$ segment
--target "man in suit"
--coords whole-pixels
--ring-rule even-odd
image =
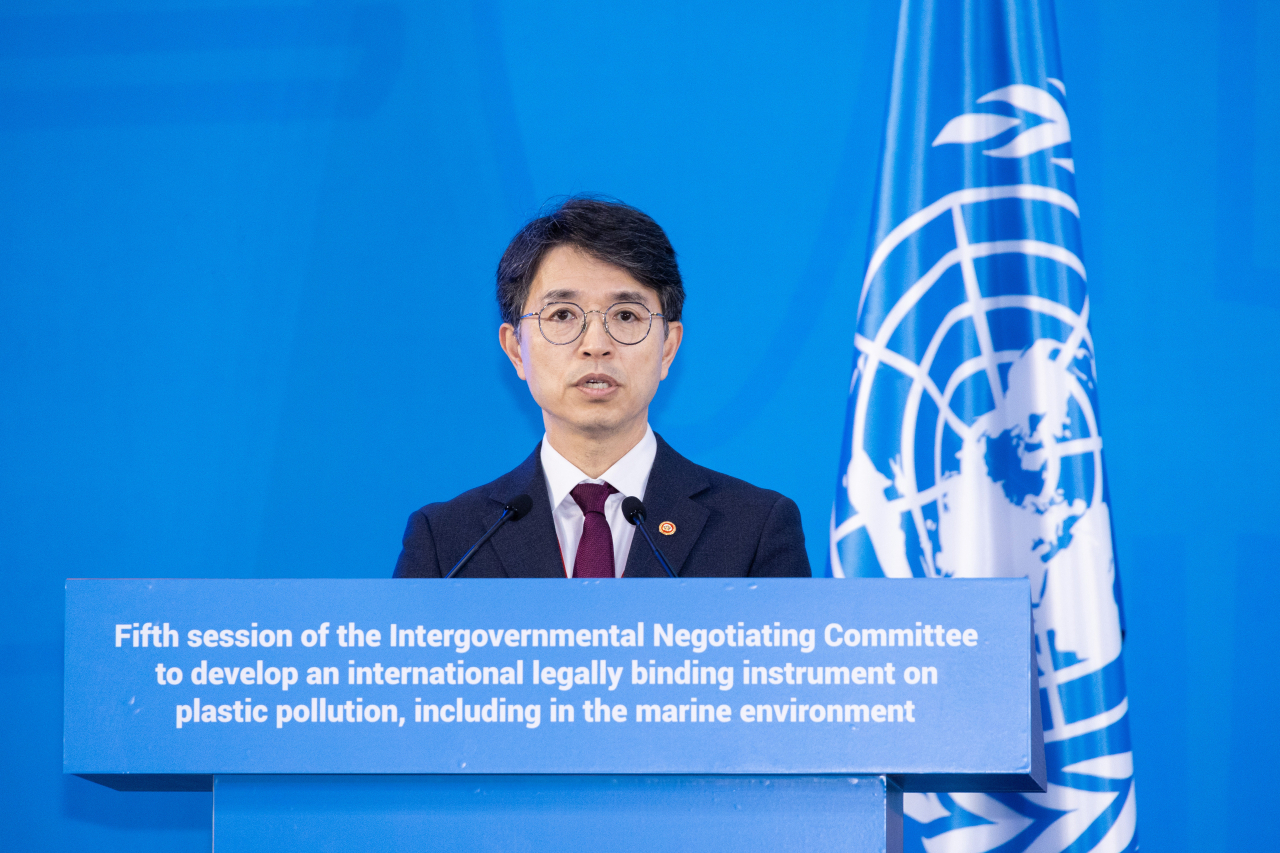
[[[681,577],[810,576],[798,507],[789,498],[689,462],[651,430],[647,411],[682,342],[683,287],[674,250],[662,229],[646,214],[620,203],[573,197],[548,214],[529,222],[510,243],[497,268],[497,295],[503,322],[499,331],[500,345],[542,409],[546,434],[532,454],[514,471],[446,502],[427,505],[410,516],[394,577],[442,577],[501,515],[505,504],[521,493],[532,497],[532,509],[517,521],[508,521],[469,561],[457,577],[666,577],[664,570],[620,510],[625,496],[641,497],[647,511],[646,524],[673,570]]]

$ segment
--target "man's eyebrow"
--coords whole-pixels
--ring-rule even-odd
[[[542,295],[541,299],[545,301],[564,301],[576,299],[580,292],[570,289],[554,289]]]
[[[568,301],[575,301],[581,294],[578,290],[561,288],[549,291],[539,297],[543,302]],[[609,298],[614,302],[636,302],[647,304],[646,300],[649,295],[642,291],[628,290],[621,290],[609,294]]]
[[[647,294],[639,291],[617,291],[612,294],[611,298],[618,302],[633,302],[646,303]]]

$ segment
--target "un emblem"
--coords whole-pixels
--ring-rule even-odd
[[[1075,199],[1056,180],[1035,181],[1026,167],[1022,181],[958,189],[914,211],[877,242],[865,273],[855,338],[856,354],[838,495],[831,522],[830,573],[899,577],[1027,577],[1031,582],[1046,743],[1050,751],[1050,789],[1045,795],[909,795],[903,808],[935,850],[990,850],[1018,836],[1074,838],[1088,827],[1117,839],[1133,835],[1134,810],[1111,526],[1098,416],[1095,361]],[[1013,160],[1046,151],[1047,167],[1074,172],[1074,161],[1051,153],[1071,136],[1064,109],[1048,90],[1019,84],[996,90],[977,100],[1012,104],[1032,120],[993,113],[967,113],[948,121],[932,145],[966,145],[966,158]]]
[[[950,231],[951,245],[887,308],[870,334],[857,334],[851,452],[843,482],[851,512],[833,531],[835,544],[862,530],[885,577],[1029,577],[1046,664],[1057,654],[1100,667],[1120,654],[1119,618],[1111,588],[1115,574],[1096,406],[1096,385],[1083,262],[1069,247],[1027,235],[1022,213],[1049,222],[1060,213],[1078,216],[1075,200],[1061,190],[1035,185],[961,189],[908,218],[877,247],[867,273],[868,283],[883,274],[894,253],[916,242],[936,242],[941,235],[925,233],[942,223]],[[1090,591],[1109,603],[1111,617],[1089,625],[1071,625],[1080,583],[1088,575]],[[1057,599],[1067,599],[1062,619],[1055,619]],[[832,570],[844,574],[838,552]]]

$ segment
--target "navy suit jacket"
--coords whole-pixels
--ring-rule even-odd
[[[659,436],[658,449],[643,498],[647,513],[646,526],[676,574],[683,577],[811,577],[798,506],[784,496],[694,464],[677,453]],[[471,490],[447,502],[430,504],[411,514],[393,577],[442,577],[501,515],[505,502],[522,493],[530,495],[534,505],[526,517],[505,523],[455,577],[496,578],[565,578],[565,574],[541,462],[539,446],[519,467],[489,484]],[[623,577],[667,577],[639,531],[634,534]],[[658,525],[670,521],[676,528],[671,535],[659,535]]]

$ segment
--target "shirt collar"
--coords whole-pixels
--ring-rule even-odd
[[[598,479],[591,479],[554,449],[545,435],[542,442],[540,456],[547,485],[550,504],[553,510],[569,497],[571,490],[581,482],[601,483],[606,481],[625,496],[633,496],[643,499],[644,493],[657,450],[656,437],[651,427],[647,426],[645,435],[635,446],[616,462]]]

